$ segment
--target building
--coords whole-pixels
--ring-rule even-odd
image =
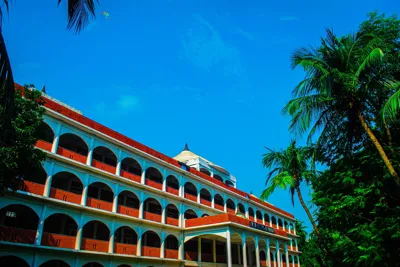
[[[236,179],[225,169],[190,151],[188,145],[176,158],[171,158],[116,132],[85,117],[80,112],[47,97],[43,133],[36,145],[48,154],[43,166],[43,170],[26,179],[20,190],[14,193],[7,193],[0,201],[0,266],[62,267],[67,266],[103,267],[141,266],[209,266],[222,267],[251,266],[300,267],[294,216],[274,206],[236,188]]]

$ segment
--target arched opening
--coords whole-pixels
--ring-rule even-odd
[[[59,143],[57,151],[57,154],[59,154],[63,156],[80,162],[84,164],[86,164],[88,152],[88,147],[82,138],[74,134],[68,133],[61,135],[59,139]]]
[[[166,179],[166,191],[173,194],[178,196],[179,194],[179,184],[178,180],[175,176],[171,175],[169,175]]]
[[[278,222],[278,230],[279,228],[282,229],[283,227],[283,223],[281,219],[279,217]]]
[[[264,215],[264,220],[265,224],[269,226],[270,224],[270,218],[268,214],[266,212]]]
[[[132,192],[126,190],[121,192],[118,196],[118,205],[117,212],[123,214],[128,215],[134,217],[139,217],[139,200],[137,196]]]
[[[211,176],[211,175],[210,171],[205,168],[200,168],[200,172],[201,172],[207,175]]]
[[[50,260],[40,265],[40,267],[70,267],[70,265],[65,262],[61,260]]]
[[[137,182],[140,183],[141,181],[141,179],[142,169],[140,165],[135,159],[127,157],[121,161],[121,167],[120,174],[121,176]]]
[[[293,260],[293,256],[291,255],[289,255],[289,263],[294,263]]]
[[[216,174],[215,173],[213,177],[218,180],[222,182],[223,182],[223,181],[222,177]]]
[[[184,186],[184,197],[190,200],[197,202],[197,188],[190,182],[186,182],[186,184]]]
[[[162,208],[160,204],[156,199],[152,198],[149,198],[145,200],[144,205],[144,219],[145,219],[157,222],[161,222],[161,220]]]
[[[294,233],[294,226],[291,222],[290,225],[289,229],[290,227],[290,232],[293,233]]]
[[[214,207],[219,210],[223,211],[224,209],[224,201],[221,195],[220,194],[216,194],[214,197]]]
[[[235,214],[235,206],[234,202],[230,199],[229,198],[226,202],[227,212],[233,214]]]
[[[226,179],[225,184],[228,186],[234,187],[234,185],[231,181],[227,180]]]
[[[200,203],[208,206],[211,207],[211,195],[209,191],[206,189],[204,188],[200,190]]]
[[[185,260],[196,261],[198,260],[198,239],[197,237],[189,240],[184,243],[185,259]]]
[[[191,209],[189,209],[185,211],[184,215],[184,219],[191,219],[198,218],[197,214],[196,213],[196,212]]]
[[[103,222],[97,221],[91,221],[86,223],[83,229],[82,233],[81,250],[88,250],[100,252],[108,252],[108,248],[109,242],[110,232],[107,226]]]
[[[0,261],[4,267],[30,267],[30,266],[24,259],[14,256],[8,255],[10,256],[4,256],[0,257]]]
[[[162,190],[163,177],[162,176],[160,172],[160,171],[153,167],[151,167],[147,169],[145,175],[145,184],[158,189],[161,190]]]
[[[179,226],[179,211],[177,207],[173,204],[170,204],[166,206],[166,223],[170,225]]]
[[[74,219],[67,215],[59,213],[57,213],[48,217],[44,222],[43,232],[42,236],[41,245],[57,247],[74,249],[75,245],[77,230],[77,224]]]
[[[41,125],[38,128],[38,139],[36,145],[37,147],[50,151],[52,150],[52,146],[54,138],[54,136],[55,136],[53,131],[49,125],[43,121],[42,121]]]
[[[160,257],[160,250],[161,242],[160,238],[155,232],[151,231],[148,231],[143,234],[142,239],[143,237],[142,256],[156,257]]]
[[[241,203],[239,203],[238,206],[238,213],[243,214],[241,215],[245,215],[245,208],[243,204]]]
[[[277,221],[275,217],[276,216],[271,216],[271,220],[272,224],[273,227],[277,228]]]
[[[260,252],[259,259],[260,257],[260,266],[265,267],[267,266],[266,254],[265,253],[262,249]]]
[[[170,235],[166,237],[165,242],[165,258],[172,258],[177,259],[178,257],[178,251],[179,247],[178,240],[175,236],[171,235]]]
[[[240,260],[241,262],[243,258],[242,247],[243,249],[242,243],[242,239],[239,233],[236,232],[231,234],[231,239],[232,255],[237,255],[237,257],[232,257],[232,263],[236,265],[237,263],[238,265]]]
[[[254,211],[250,206],[248,209],[249,220],[254,221]]]
[[[114,253],[122,254],[135,255],[136,255],[137,251],[137,241],[138,237],[136,232],[130,227],[126,226],[121,226],[115,231],[114,238]]]
[[[289,226],[287,222],[285,220],[284,222],[284,226],[286,231],[289,231],[289,227],[287,226]]]
[[[43,195],[44,190],[44,186],[46,182],[47,176],[47,174],[43,167],[41,165],[37,167],[30,167],[29,170],[28,174],[23,177],[22,185],[21,183],[20,189],[27,192],[39,195]]]
[[[254,238],[250,236],[249,235],[246,239],[246,243],[247,247],[248,248],[246,252],[247,252],[247,262],[249,266],[256,266],[256,257],[255,242]]]
[[[89,262],[91,263],[87,263],[81,267],[104,267],[103,265],[96,262]]]
[[[0,210],[0,236],[1,240],[6,241],[12,242],[33,244],[35,239],[39,218],[35,212],[29,207],[24,205],[16,204],[12,204],[4,207]]]
[[[103,170],[114,174],[116,173],[116,170],[117,158],[113,152],[108,148],[103,146],[99,146],[94,149],[93,152],[92,166]]]
[[[75,175],[69,172],[60,172],[52,176],[51,190],[50,193],[50,197],[77,204],[81,204],[81,198],[83,187],[81,180]]]
[[[260,222],[258,223],[262,222],[263,219],[262,214],[258,209],[256,212],[256,216],[257,222]]]
[[[99,209],[110,211],[112,211],[112,204],[114,195],[113,192],[109,186],[104,183],[100,182],[95,182],[90,185],[89,185],[88,189],[87,206]]]

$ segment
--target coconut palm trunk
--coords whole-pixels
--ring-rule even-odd
[[[390,161],[383,148],[368,125],[365,119],[361,113],[359,111],[358,116],[362,126],[366,132],[368,136],[373,143],[388,169],[390,173],[394,178],[396,183],[400,186],[400,180],[398,175],[396,171]]]
[[[319,237],[321,237],[320,233],[316,224],[309,209],[305,203],[304,201],[299,187],[296,187],[295,189],[298,196],[300,202],[307,215],[308,216],[311,223],[314,229],[314,230]]]

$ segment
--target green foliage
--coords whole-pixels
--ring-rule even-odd
[[[40,126],[42,122],[44,111],[40,98],[41,94],[39,91],[27,89],[29,87],[25,86],[24,97],[21,96],[20,92],[16,91],[14,96],[15,100],[14,104],[15,110],[15,114],[11,121],[11,128],[8,129],[9,133],[9,137],[5,146],[0,147],[0,195],[9,188],[13,190],[17,189],[23,179],[41,166],[41,163],[44,159],[44,153],[34,146],[38,139]]]

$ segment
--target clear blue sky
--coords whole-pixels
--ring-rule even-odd
[[[265,146],[277,149],[286,147],[291,137],[287,129],[289,119],[281,116],[281,109],[290,98],[293,87],[301,80],[303,73],[299,70],[293,71],[290,67],[290,55],[296,48],[317,44],[326,27],[332,28],[339,34],[353,32],[366,17],[367,12],[378,10],[390,14],[400,11],[398,0],[330,1],[309,0],[263,1],[128,0],[100,0],[96,19],[79,36],[65,30],[67,9],[66,0],[57,8],[57,0],[28,1],[24,0],[15,0],[4,23],[4,33],[16,81],[21,84],[32,83],[39,89],[45,84],[48,94],[82,111],[84,115],[170,156],[174,156],[179,153],[187,141],[191,150],[226,168],[237,177],[239,189],[259,195],[264,186],[267,170],[262,168],[261,161]],[[293,208],[287,191],[277,191],[268,201],[294,214],[299,220],[308,221],[298,201]],[[303,194],[308,201],[309,188],[303,187]],[[101,15],[105,10],[111,15],[108,21]]]

